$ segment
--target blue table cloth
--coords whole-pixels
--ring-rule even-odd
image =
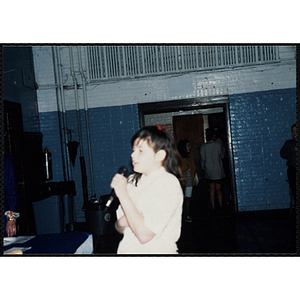
[[[92,236],[85,232],[69,232],[67,233],[44,234],[38,235],[27,241],[23,243],[18,243],[18,241],[12,244],[3,247],[3,252],[4,252],[12,248],[31,248],[23,252],[23,254],[33,255],[40,254],[48,254],[52,255],[59,254],[72,254],[76,253],[77,249],[81,247],[81,249],[77,254],[89,254],[92,252],[88,251],[84,252],[84,247],[80,246],[88,240],[92,242]],[[92,249],[89,244],[85,249]]]

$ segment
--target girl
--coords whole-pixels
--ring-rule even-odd
[[[184,188],[183,188],[185,196],[184,205],[185,209],[184,209],[186,217],[185,220],[187,222],[192,222],[192,220],[189,215],[191,198],[192,198],[193,187],[198,184],[199,181],[197,172],[197,168],[191,155],[190,156],[191,147],[190,143],[186,138],[185,140],[181,140],[177,145],[178,152],[179,152],[181,156],[182,176],[184,180],[183,184]]]
[[[111,185],[120,201],[120,206],[117,212],[117,220],[115,225],[116,231],[125,234],[118,247],[118,254],[177,254],[177,247],[176,243],[179,238],[181,230],[181,218],[183,198],[182,189],[179,180],[181,176],[180,171],[180,159],[172,136],[161,128],[161,126],[150,126],[143,128],[134,135],[131,141],[133,151],[131,156],[134,173],[127,179],[120,174],[116,174],[112,180]]]

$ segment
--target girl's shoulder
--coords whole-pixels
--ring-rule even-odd
[[[182,193],[182,188],[179,179],[174,175],[166,171],[165,171],[160,174],[162,175],[157,177],[154,184],[153,185],[153,189],[158,193],[167,197],[171,197],[175,199],[183,198]]]
[[[179,183],[179,181],[177,177],[174,174],[167,172],[163,167],[158,174],[157,178],[156,176],[156,181],[159,182],[163,182],[164,184],[169,183],[169,184],[174,183]]]

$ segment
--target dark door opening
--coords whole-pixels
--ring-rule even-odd
[[[216,131],[227,151],[227,158],[224,162],[224,166],[228,177],[228,183],[229,193],[225,201],[229,201],[230,212],[237,213],[237,208],[235,188],[235,183],[231,142],[231,135],[228,105],[228,99],[224,98],[216,100],[214,106],[211,101],[204,101],[202,98],[197,101],[193,100],[172,101],[141,104],[139,106],[140,122],[141,126],[150,125],[160,125],[173,135],[176,143],[180,140],[186,138],[191,142],[192,146],[191,154],[197,166],[201,177],[204,175],[201,171],[200,154],[200,148],[202,144],[206,142],[205,131],[208,127],[213,127]]]

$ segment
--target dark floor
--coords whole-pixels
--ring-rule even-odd
[[[241,212],[236,214],[232,204],[230,203],[224,206],[223,211],[216,209],[215,213],[212,212],[209,200],[208,188],[204,181],[200,183],[196,190],[191,204],[190,213],[193,222],[188,223],[183,220],[181,236],[178,242],[178,252],[183,255],[194,255],[198,256],[211,255],[247,255],[251,254],[266,255],[294,255],[296,252],[296,223],[295,212],[290,213],[290,209],[282,210],[247,212]],[[109,235],[94,237],[94,255],[116,254],[118,243],[122,237],[116,232]]]
[[[192,223],[183,222],[182,235],[178,242],[179,253],[186,254],[216,254],[220,255],[237,254],[291,254],[296,252],[296,245],[295,224],[294,217],[289,214],[289,211],[268,211],[270,212],[250,213],[241,213],[236,216],[228,214],[213,216],[206,218],[194,218]]]
[[[178,242],[179,253],[186,254],[201,254],[205,255],[212,254],[226,255],[230,254],[234,255],[239,254],[292,254],[296,253],[296,225],[295,210],[291,214],[289,209],[281,210],[246,212],[235,213],[234,207],[230,200],[227,205],[225,200],[223,210],[216,209],[215,213],[212,212],[209,198],[209,191],[205,182],[201,181],[195,192],[192,200],[191,211],[192,223],[182,222],[182,235]]]

